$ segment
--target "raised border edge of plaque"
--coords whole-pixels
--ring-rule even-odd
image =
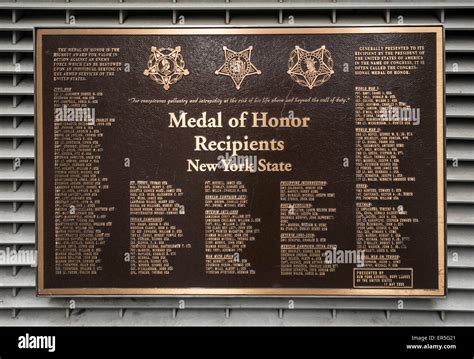
[[[106,27],[97,28],[83,27],[68,28],[62,27],[34,27],[34,82],[35,94],[34,98],[35,140],[35,240],[38,255],[36,277],[37,296],[78,296],[97,297],[106,296],[135,297],[261,297],[298,297],[391,298],[416,298],[447,297],[447,245],[446,234],[447,230],[446,173],[446,118],[445,114],[446,102],[445,89],[446,77],[444,69],[445,63],[445,24],[413,24],[408,25],[333,26],[329,27],[289,27],[285,26],[273,27],[187,27],[126,28]],[[178,288],[44,288],[43,219],[43,198],[42,103],[42,36],[47,35],[154,35],[159,34],[163,35],[264,34],[315,34],[328,33],[332,34],[345,33],[436,33],[436,70],[437,146],[438,228],[438,289],[388,289],[320,288],[316,289],[300,288],[206,288],[200,287]]]

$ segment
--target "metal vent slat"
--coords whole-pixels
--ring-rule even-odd
[[[451,95],[466,96],[474,96],[474,77],[467,77],[469,76],[461,77],[457,76],[457,77],[448,78],[446,85],[446,93],[449,97]]]
[[[474,104],[470,98],[464,97],[448,97],[446,101],[446,114],[447,118],[453,117],[464,118],[474,118]]]
[[[474,57],[470,57],[463,55],[458,55],[448,54],[446,58],[446,73],[450,75],[455,75],[474,74]],[[448,81],[451,81],[452,78],[448,77]]]
[[[462,119],[452,118],[447,121],[447,129],[446,133],[447,139],[471,140],[474,140],[474,121],[467,119]]]
[[[35,285],[35,267],[26,267],[21,269],[16,275],[12,275],[10,268],[0,267],[0,288],[33,288]]]
[[[35,230],[34,223],[29,224],[23,223],[19,227],[15,229],[11,223],[7,224],[0,224],[0,245],[10,245],[35,244]]]
[[[24,161],[22,165],[18,168],[14,169],[12,162],[11,161],[0,161],[0,181],[34,181],[34,166],[32,161]]]
[[[34,184],[30,182],[23,184],[17,191],[12,191],[12,186],[10,183],[0,182],[0,202],[34,202]]]
[[[470,161],[474,160],[474,152],[472,148],[472,141],[460,141],[462,140],[455,141],[449,140],[447,143],[447,159],[456,159],[461,160]]]
[[[0,78],[0,93],[3,95],[34,95],[34,89],[33,78],[29,77],[24,79],[18,83],[13,83],[12,78]]]
[[[191,325],[208,326],[239,326],[264,325],[281,326],[290,323],[297,323],[303,326],[309,326],[317,324],[323,326],[395,326],[399,325],[408,326],[434,326],[438,325],[451,326],[457,326],[474,321],[474,312],[452,312],[447,315],[440,315],[438,311],[423,312],[396,310],[389,311],[373,310],[360,311],[356,310],[316,310],[312,309],[290,310],[267,309],[263,310],[235,310],[229,311],[225,309],[189,309],[180,311],[176,309],[142,310],[129,309],[124,311],[120,308],[115,309],[67,310],[18,310],[0,312],[0,323],[8,324],[13,322],[17,325],[27,326],[31,324],[31,317],[35,318],[34,322],[36,325],[51,326],[56,325],[95,326],[105,323],[109,326],[114,326],[118,325],[129,326],[139,325],[144,326],[168,326],[172,325],[181,326]]]
[[[5,99],[0,99],[0,116],[34,116],[34,104],[32,98],[25,98],[19,105],[15,106],[12,99],[9,100]]]
[[[448,241],[449,245],[454,245],[468,247],[474,247],[474,226],[448,226],[447,232],[448,234]]]
[[[457,37],[453,35],[453,37],[446,37],[446,40],[445,49],[447,53],[470,53],[474,52],[474,39],[470,37],[462,36]]]
[[[298,310],[307,309],[368,310],[398,310],[398,298],[386,299],[382,298],[374,299],[357,298],[349,299],[315,298],[296,298],[295,305]],[[74,297],[75,307],[79,309],[94,309],[98,308],[107,309],[121,308],[148,309],[165,308],[170,309],[179,307],[179,300],[173,299],[127,298],[114,299],[108,298],[88,298]],[[248,298],[242,298],[238,302],[226,299],[209,299],[187,298],[186,303],[186,309],[224,309],[228,308],[239,310],[275,309],[288,307],[288,300],[271,298],[264,299]],[[469,292],[465,290],[452,290],[450,296],[443,300],[423,299],[404,299],[404,311],[453,311],[474,312],[474,303]],[[34,289],[24,288],[14,297],[9,296],[0,304],[0,308],[9,309],[13,308],[22,309],[34,309],[70,308],[70,298],[34,298]],[[0,289],[0,294],[7,294],[7,289]]]
[[[459,225],[474,225],[474,206],[470,205],[462,204],[452,204],[448,206],[447,215],[447,221],[448,225],[452,224]]]
[[[34,208],[34,204],[26,203],[22,205],[15,212],[12,208],[12,204],[0,203],[0,223],[34,223],[35,217]]]
[[[455,167],[454,164],[451,163],[447,165],[447,178],[448,182],[474,182],[474,164],[470,163],[462,163]]]
[[[10,159],[23,158],[34,159],[34,142],[30,139],[25,139],[16,147],[12,139],[0,139],[0,158],[3,159],[12,158]]]
[[[0,138],[30,138],[34,137],[34,124],[31,118],[26,119],[22,119],[22,120],[18,125],[14,126],[12,118],[0,118]]]
[[[5,38],[0,38],[0,52],[33,52],[33,42],[31,38],[29,39],[22,39],[16,43],[14,45],[9,39],[4,37]]]
[[[0,74],[33,74],[34,70],[33,69],[33,62],[31,58],[26,58],[21,60],[14,64],[12,58],[0,58]]]
[[[472,185],[465,183],[449,183],[447,187],[447,199],[448,203],[461,203],[474,204],[474,191],[472,191]]]

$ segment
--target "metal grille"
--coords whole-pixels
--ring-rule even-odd
[[[32,249],[35,243],[34,230],[34,143],[33,26],[110,27],[194,26],[198,25],[219,26],[247,25],[252,26],[305,26],[409,24],[444,24],[446,29],[447,119],[448,281],[448,296],[444,299],[354,299],[316,298],[294,299],[294,309],[289,309],[288,299],[272,298],[187,298],[183,304],[180,299],[130,298],[37,298],[35,294],[35,269],[28,266],[0,266],[0,325],[282,325],[474,325],[474,1],[295,1],[272,0],[253,2],[223,0],[217,1],[145,1],[127,0],[83,1],[79,0],[27,1],[0,1],[0,249]],[[15,170],[19,160],[22,165]]]

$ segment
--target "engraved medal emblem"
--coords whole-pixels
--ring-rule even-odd
[[[231,50],[224,46],[223,48],[224,52],[225,60],[224,64],[214,73],[217,75],[223,75],[231,77],[231,78],[235,85],[237,90],[239,90],[243,81],[247,76],[254,75],[260,75],[261,71],[256,68],[251,61],[251,54],[253,47],[251,46],[246,49],[242,51],[238,52]]]
[[[307,87],[310,89],[317,87],[328,81],[334,73],[333,66],[333,60],[330,52],[324,45],[313,51],[307,51],[295,45],[295,49],[290,54],[288,62],[288,73],[295,82],[302,86]]]
[[[149,77],[156,82],[163,86],[164,90],[169,90],[170,86],[178,82],[184,75],[188,75],[189,71],[185,67],[185,63],[181,51],[181,47],[179,46],[175,48],[162,48],[152,47],[150,56],[147,64],[148,68],[144,70],[144,75]]]

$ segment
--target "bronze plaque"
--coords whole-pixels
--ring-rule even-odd
[[[315,295],[342,296],[445,296],[445,240],[443,27],[391,27],[100,29],[39,29],[36,33],[37,234],[39,256],[38,291],[40,295],[247,295],[282,296]]]

